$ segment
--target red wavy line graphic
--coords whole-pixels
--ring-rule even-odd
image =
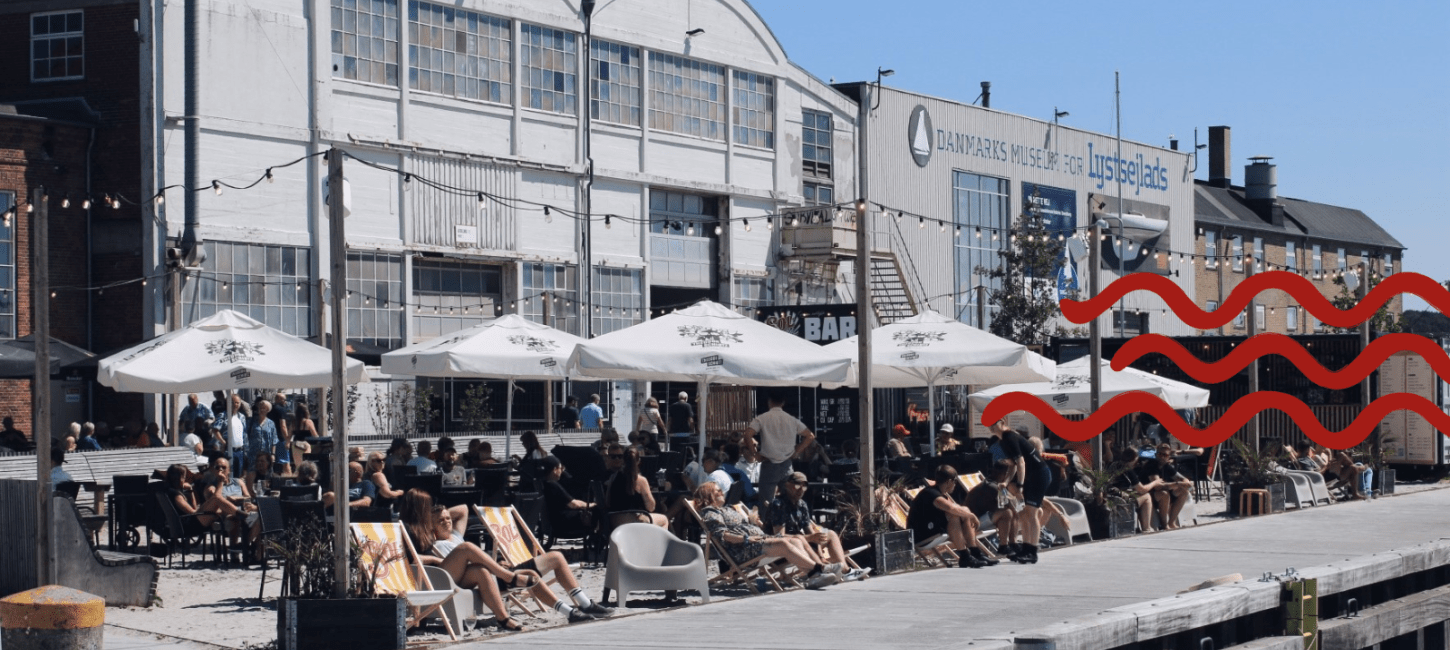
[[[1180,343],[1162,334],[1144,334],[1129,339],[1112,358],[1112,369],[1121,371],[1142,357],[1154,352],[1163,354],[1193,379],[1203,383],[1216,383],[1224,381],[1238,373],[1259,357],[1277,354],[1291,362],[1310,380],[1323,388],[1340,389],[1354,386],[1377,369],[1388,358],[1397,352],[1408,351],[1422,355],[1440,377],[1450,377],[1450,356],[1434,340],[1414,334],[1398,333],[1384,335],[1374,341],[1354,360],[1338,371],[1330,371],[1322,365],[1298,342],[1286,335],[1275,333],[1263,333],[1250,338],[1234,348],[1227,356],[1216,362],[1206,362],[1198,358]]]
[[[1136,412],[1148,413],[1156,417],[1177,439],[1194,446],[1209,447],[1227,440],[1259,412],[1272,409],[1283,411],[1314,441],[1334,449],[1344,449],[1361,443],[1389,413],[1399,410],[1409,410],[1422,416],[1438,431],[1450,432],[1450,416],[1422,397],[1407,393],[1391,393],[1373,401],[1342,431],[1329,431],[1317,419],[1308,405],[1288,394],[1270,391],[1252,393],[1238,400],[1215,422],[1206,429],[1198,429],[1188,424],[1166,403],[1154,395],[1135,391],[1115,396],[1082,421],[1069,421],[1043,400],[1029,393],[1013,392],[998,396],[983,410],[982,423],[987,426],[1015,411],[1026,411],[1037,417],[1046,427],[1067,440],[1086,441],[1101,433],[1125,415]]]
[[[1139,290],[1150,291],[1161,297],[1176,316],[1186,324],[1197,329],[1213,329],[1227,324],[1243,312],[1253,298],[1266,290],[1277,289],[1287,292],[1302,306],[1326,325],[1342,328],[1354,327],[1370,319],[1378,309],[1397,295],[1410,293],[1421,297],[1442,313],[1450,313],[1450,291],[1428,277],[1417,273],[1403,272],[1389,276],[1353,308],[1343,311],[1336,308],[1310,280],[1286,271],[1268,271],[1251,276],[1235,287],[1223,304],[1214,312],[1204,312],[1168,277],[1147,273],[1133,273],[1114,281],[1097,296],[1083,301],[1064,299],[1060,301],[1061,311],[1068,320],[1076,324],[1085,324],[1113,308],[1114,304],[1128,293]]]

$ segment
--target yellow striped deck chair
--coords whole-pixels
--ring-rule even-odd
[[[705,535],[705,547],[707,559],[711,552],[726,564],[707,584],[714,585],[725,585],[744,584],[752,593],[759,594],[760,590],[755,583],[755,577],[763,577],[778,591],[783,591],[778,575],[761,562],[768,557],[764,555],[753,558],[742,563],[738,563],[727,553],[723,542],[710,528],[705,522],[691,499],[683,499],[682,503],[685,510]]]
[[[456,596],[457,590],[434,590],[424,571],[411,541],[401,523],[390,522],[386,523],[352,523],[349,529],[359,547],[361,571],[372,580],[378,593],[395,595],[404,598],[413,612],[408,628],[416,626],[437,610],[451,639],[457,639],[452,623],[441,607]]]
[[[493,507],[482,507],[474,505],[474,512],[486,526],[494,542],[494,553],[499,562],[510,569],[526,564],[545,551],[513,506]],[[510,587],[504,595],[507,600],[515,605],[532,617],[539,617],[548,609],[531,594],[528,588]],[[521,597],[527,597],[538,602],[539,608],[537,612],[526,604]],[[557,584],[557,577],[541,576],[546,585]]]

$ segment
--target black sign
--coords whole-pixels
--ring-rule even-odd
[[[757,309],[757,319],[767,324],[807,340],[823,345],[836,342],[855,335],[857,331],[856,306],[848,304],[834,305],[805,305],[761,307]]]

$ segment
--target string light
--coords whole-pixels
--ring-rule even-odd
[[[612,229],[611,220],[611,215],[605,215],[604,221],[604,225],[606,229]]]
[[[67,193],[63,198],[61,204],[61,208],[70,208],[70,201]]]
[[[222,187],[218,180],[213,180],[211,184],[213,190],[215,195],[220,196],[222,193]]]
[[[83,210],[89,210],[91,207],[91,199],[88,197],[83,200],[83,201],[81,206]]]
[[[748,219],[744,219],[743,222],[744,230],[749,233],[752,229]],[[607,217],[606,219],[606,225],[607,223]]]
[[[919,218],[919,229],[924,229],[924,228],[926,224],[924,216]]]

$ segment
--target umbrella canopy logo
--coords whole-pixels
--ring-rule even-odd
[[[123,358],[122,361],[128,361],[144,355],[164,345],[165,341],[158,341],[139,349]]]
[[[677,329],[681,338],[692,338],[696,340],[689,345],[705,348],[729,348],[731,343],[743,343],[743,335],[738,332],[717,328],[700,326],[681,326]]]
[[[558,345],[554,340],[533,336],[520,334],[508,336],[508,341],[514,345],[524,347],[531,352],[543,354],[552,353],[558,349]]]
[[[230,339],[224,339],[216,341],[208,342],[205,347],[208,354],[220,357],[217,362],[226,364],[253,361],[257,357],[265,354],[260,343]]]
[[[908,348],[929,346],[932,342],[939,342],[945,339],[945,331],[926,331],[905,329],[897,332],[892,336],[893,340],[897,342],[898,347]]]

